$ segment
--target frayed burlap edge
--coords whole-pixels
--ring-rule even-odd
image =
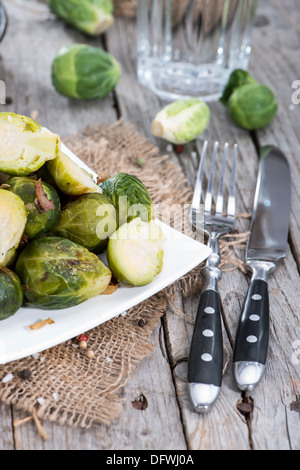
[[[187,296],[200,290],[201,286],[200,266],[168,288],[119,316],[86,333],[89,338],[88,347],[94,354],[92,358],[88,358],[85,352],[79,349],[74,339],[30,357],[1,366],[1,377],[10,376],[11,380],[0,385],[0,399],[7,404],[12,404],[30,414],[40,429],[39,420],[48,420],[64,425],[87,428],[94,423],[108,424],[122,412],[122,391],[136,367],[152,350],[151,334],[158,325],[168,306],[174,299],[175,291]],[[168,156],[160,156],[158,149],[137,132],[132,125],[121,120],[111,127],[97,126],[63,140],[75,153],[101,176],[105,177],[123,171],[133,174],[140,178],[148,188],[155,204],[162,203],[166,205],[190,204],[192,192],[181,169],[169,160]],[[234,235],[222,242],[221,249],[224,269],[245,269],[233,255],[232,247],[244,243],[246,239],[245,235]],[[174,215],[173,225],[177,223]]]

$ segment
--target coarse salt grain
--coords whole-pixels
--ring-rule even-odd
[[[37,353],[32,354],[32,356],[35,360],[36,359],[39,357],[40,353],[39,352]]]
[[[109,357],[106,358],[107,362],[112,362],[112,359]]]
[[[45,362],[45,358],[43,355],[40,359],[41,362]]]
[[[40,396],[37,400],[37,401],[40,405],[44,405],[45,403],[45,399],[41,397]]]
[[[56,402],[59,398],[58,394],[57,393],[53,393],[53,397]]]
[[[169,145],[167,145],[166,149],[168,152],[172,152],[173,151],[173,147],[170,143]]]
[[[10,373],[8,374],[2,379],[2,383],[6,383],[10,381],[14,378],[13,374]]]
[[[79,347],[78,344],[74,344],[73,342],[72,346],[75,350],[76,349]]]

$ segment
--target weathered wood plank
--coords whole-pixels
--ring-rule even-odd
[[[253,42],[253,53],[250,66],[250,70],[257,80],[271,87],[279,101],[279,109],[278,114],[272,125],[258,132],[257,135],[261,145],[267,145],[271,143],[280,147],[286,154],[291,167],[293,187],[292,192],[292,209],[290,234],[292,246],[299,266],[300,252],[299,229],[300,231],[299,212],[300,191],[298,181],[300,173],[299,158],[299,147],[300,139],[299,135],[300,105],[298,101],[293,100],[293,95],[297,89],[292,88],[293,81],[300,80],[300,69],[298,53],[300,45],[300,32],[298,19],[299,17],[299,5],[297,0],[282,3],[275,0],[259,1],[258,18],[265,19],[260,27],[256,27]],[[277,52],[270,55],[270,50]]]
[[[14,450],[14,440],[12,424],[12,418],[11,407],[7,406],[0,402],[0,449],[10,450]]]
[[[260,18],[267,18],[267,25],[256,28],[253,43],[253,53],[250,70],[259,81],[268,85],[274,90],[279,102],[279,113],[272,124],[256,134],[261,145],[273,144],[279,146],[286,154],[291,167],[292,179],[292,208],[290,234],[290,242],[293,254],[289,252],[286,261],[270,279],[271,319],[272,324],[269,359],[265,380],[255,393],[255,399],[264,401],[265,405],[260,414],[256,414],[252,424],[257,447],[265,445],[264,437],[260,431],[262,425],[269,427],[271,438],[269,444],[270,448],[300,449],[299,434],[299,415],[292,406],[299,398],[300,365],[295,351],[300,337],[297,316],[299,299],[297,290],[300,254],[299,233],[299,183],[300,173],[298,153],[299,137],[300,106],[292,101],[293,90],[292,83],[300,78],[300,69],[298,57],[300,38],[298,1],[292,0],[283,3],[276,0],[270,0],[259,4],[258,14]],[[268,380],[272,374],[278,378],[271,392],[272,381]],[[275,423],[282,422],[282,427],[278,428]],[[271,388],[264,394],[264,386]],[[282,432],[285,420],[286,422],[286,431]],[[270,55],[270,50],[277,51]]]

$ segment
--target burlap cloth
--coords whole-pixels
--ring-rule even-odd
[[[150,336],[164,314],[168,305],[172,306],[176,292],[185,296],[190,295],[201,288],[200,266],[170,287],[128,311],[125,316],[115,318],[86,333],[89,337],[88,346],[94,353],[93,358],[88,358],[85,351],[73,347],[77,342],[73,339],[36,355],[0,366],[0,398],[5,404],[12,404],[28,413],[39,425],[39,419],[85,428],[89,427],[93,423],[102,423],[109,424],[122,410],[122,389],[139,363],[150,353],[153,347]],[[141,179],[150,191],[154,204],[163,203],[167,205],[191,203],[192,192],[180,168],[169,160],[168,156],[160,156],[157,148],[137,133],[131,124],[120,121],[110,127],[99,126],[63,140],[76,154],[98,173],[104,175],[112,175],[121,171],[133,174]],[[245,235],[236,235],[222,243],[223,269],[244,269],[243,265],[234,256],[231,246],[244,244]],[[11,378],[7,383],[1,382],[7,375]]]

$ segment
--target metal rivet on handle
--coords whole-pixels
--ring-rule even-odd
[[[212,307],[208,307],[203,311],[208,314],[213,314],[215,313],[215,309],[212,308]]]
[[[211,358],[213,357],[209,354],[206,353],[202,355],[201,358],[203,361],[207,362],[211,362],[213,358]]]

